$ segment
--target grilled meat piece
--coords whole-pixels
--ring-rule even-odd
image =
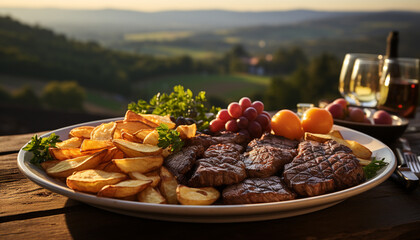
[[[365,180],[363,169],[359,164],[357,159],[349,148],[331,140],[324,143],[320,143],[313,141],[304,141],[299,144],[298,154],[291,163],[285,165],[283,174],[286,184],[297,193],[302,196],[313,196],[335,191],[354,186]]]
[[[221,156],[231,157],[235,159],[239,159],[240,156],[244,149],[245,148],[240,145],[232,143],[228,143],[224,144],[219,144],[210,146],[204,153],[204,158],[217,157],[223,157]]]
[[[229,132],[222,132],[222,134],[218,136],[212,136],[204,134],[199,134],[192,138],[187,140],[186,142],[186,146],[199,145],[203,146],[206,150],[211,145],[231,143],[239,144],[240,145],[245,146],[250,140],[248,137],[242,134]]]
[[[246,177],[245,165],[242,161],[231,157],[225,156],[218,156],[214,157],[199,159],[196,163],[197,167],[188,183],[189,186],[196,187],[205,187],[227,185],[231,184],[238,183],[245,179]]]
[[[267,178],[251,178],[247,179],[240,183],[228,186],[223,191],[223,200],[225,204],[242,204],[261,203],[274,202],[294,199],[296,196],[296,194],[289,190],[279,177],[275,176],[272,176]]]
[[[265,146],[270,146],[279,148],[284,149],[288,149],[293,150],[297,149],[298,145],[299,145],[299,141],[293,140],[288,139],[283,137],[274,135],[269,133],[265,133],[260,139],[255,139],[251,141],[248,145],[248,149],[258,147],[262,145]]]
[[[204,146],[196,145],[194,146],[190,146],[182,148],[181,151],[168,156],[164,161],[164,166],[173,174],[177,177],[178,182],[185,184],[188,179],[188,173],[193,167],[195,163],[197,158],[202,156],[204,151]]]

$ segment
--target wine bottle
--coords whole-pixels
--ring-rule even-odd
[[[393,60],[397,58],[398,58],[398,52],[399,36],[399,32],[397,31],[394,31],[390,32],[387,38],[387,43],[386,54],[385,59],[388,59]],[[389,77],[394,78],[399,78],[400,76],[400,71],[397,62],[392,62],[395,64],[391,64],[387,67],[389,67]]]

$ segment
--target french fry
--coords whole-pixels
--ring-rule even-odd
[[[93,140],[112,140],[114,135],[114,132],[117,126],[115,122],[111,122],[107,123],[103,123],[92,130],[90,139]]]
[[[94,128],[93,126],[80,126],[82,127],[77,127],[71,130],[70,130],[69,134],[69,138],[75,137],[84,138],[90,138],[91,134],[91,133]]]
[[[149,156],[154,155],[160,155],[162,151],[162,149],[156,146],[155,146],[148,144],[144,144],[136,143],[121,139],[115,139],[111,142],[126,155],[129,157]]]
[[[89,151],[101,149],[114,147],[113,143],[111,141],[107,140],[97,140],[85,139],[82,143],[81,147],[81,151]]]
[[[93,169],[84,170],[75,172],[66,179],[66,183],[68,187],[74,190],[79,191],[85,192],[96,193],[100,191],[104,186],[109,185],[116,184],[127,178],[125,174],[114,172],[107,172],[100,170]]]
[[[146,188],[150,185],[152,181],[150,180],[126,180],[118,183],[114,185],[109,185],[105,186],[98,192],[98,196],[104,197],[121,198],[129,197],[130,196],[135,195]]]
[[[149,203],[162,204],[166,203],[166,199],[155,189],[153,187],[149,186],[144,190],[137,194],[137,197],[138,201],[143,202]]]
[[[210,205],[216,201],[220,196],[220,194],[218,190],[212,187],[195,188],[191,188],[183,185],[178,185],[177,190],[176,188],[177,198],[178,202],[179,202],[183,205]]]
[[[178,185],[178,183],[176,179],[172,173],[168,171],[165,167],[161,167],[160,170],[160,175],[161,181],[159,187],[159,189],[161,193],[166,199],[169,204],[176,204],[178,203],[176,190]]]
[[[80,148],[81,145],[83,141],[83,138],[77,137],[73,137],[71,138],[70,138],[61,142],[56,143],[56,147],[59,148]]]
[[[117,167],[123,172],[127,173],[132,172],[137,172],[144,173],[152,171],[159,168],[163,163],[163,157],[161,156],[145,156],[141,157],[128,158],[118,159],[114,159],[112,160]]]

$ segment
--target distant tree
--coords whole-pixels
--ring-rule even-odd
[[[42,104],[40,104],[40,99],[29,85],[25,85],[27,86],[24,86],[13,93],[13,99],[14,103],[19,105],[24,106],[38,107]]]
[[[305,54],[301,48],[297,47],[293,47],[289,49],[280,49],[276,51],[273,55],[273,59],[271,63],[271,67],[267,70],[273,74],[286,74],[286,75],[291,73],[300,67],[304,67],[308,65],[308,60]]]
[[[296,108],[296,103],[299,102],[300,95],[300,91],[298,87],[293,84],[285,78],[280,76],[272,77],[270,85],[263,99],[265,104],[266,109],[271,110],[281,109],[286,108],[292,109]]]
[[[42,98],[46,104],[50,107],[55,109],[70,110],[83,110],[83,103],[86,97],[85,90],[74,81],[65,81],[63,82],[53,81],[45,86],[42,94]]]
[[[231,49],[231,50],[226,53],[223,61],[227,68],[229,73],[242,72],[246,72],[247,70],[247,64],[245,61],[249,56],[249,54],[242,45],[234,45]]]

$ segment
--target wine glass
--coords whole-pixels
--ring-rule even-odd
[[[353,69],[350,80],[349,90],[353,99],[358,106],[367,107],[376,107],[377,103],[377,94],[379,90],[380,66],[380,58],[375,59],[359,58],[355,60]]]
[[[416,109],[418,103],[419,85],[418,87],[419,79],[419,70],[420,60],[412,58],[390,58],[384,60],[383,68],[379,84],[380,88],[378,96],[378,108],[389,111],[402,117],[413,118],[415,117]]]
[[[375,54],[355,53],[347,53],[345,56],[342,67],[339,82],[339,91],[341,95],[345,98],[347,102],[352,105],[356,105],[356,103],[355,99],[350,91],[350,82],[351,76],[356,59],[360,58],[371,59],[373,60],[378,59],[382,57],[383,56]]]

